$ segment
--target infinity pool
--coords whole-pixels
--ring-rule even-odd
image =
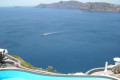
[[[26,72],[20,71],[7,70],[5,71],[0,71],[0,80],[114,80],[112,79],[100,77],[62,77],[52,76],[40,75]]]

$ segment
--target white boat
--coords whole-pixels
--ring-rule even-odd
[[[48,35],[49,34],[42,33],[42,34],[39,35],[44,36]]]
[[[47,33],[42,33],[39,35],[44,36],[52,34],[58,33],[60,32],[58,32],[51,32]]]

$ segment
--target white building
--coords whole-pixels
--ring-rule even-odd
[[[0,63],[7,57],[8,51],[5,49],[0,49]]]
[[[8,53],[7,49],[0,49],[0,53],[4,55],[7,55]]]
[[[115,61],[115,65],[120,65],[120,58],[119,57],[115,57],[113,60]]]

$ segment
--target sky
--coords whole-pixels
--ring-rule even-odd
[[[70,1],[68,0],[0,0],[0,6],[35,6],[41,3],[52,3],[62,1]],[[120,4],[120,0],[77,0],[75,1],[86,2],[106,2],[116,4]]]

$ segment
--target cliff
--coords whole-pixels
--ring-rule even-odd
[[[83,3],[82,2],[74,1],[61,1],[57,3],[45,4],[40,4],[35,7],[40,8],[58,8],[73,9],[77,9],[85,11],[99,11],[114,12],[120,12],[120,5],[107,3],[103,2],[93,2],[95,3],[91,2]]]

